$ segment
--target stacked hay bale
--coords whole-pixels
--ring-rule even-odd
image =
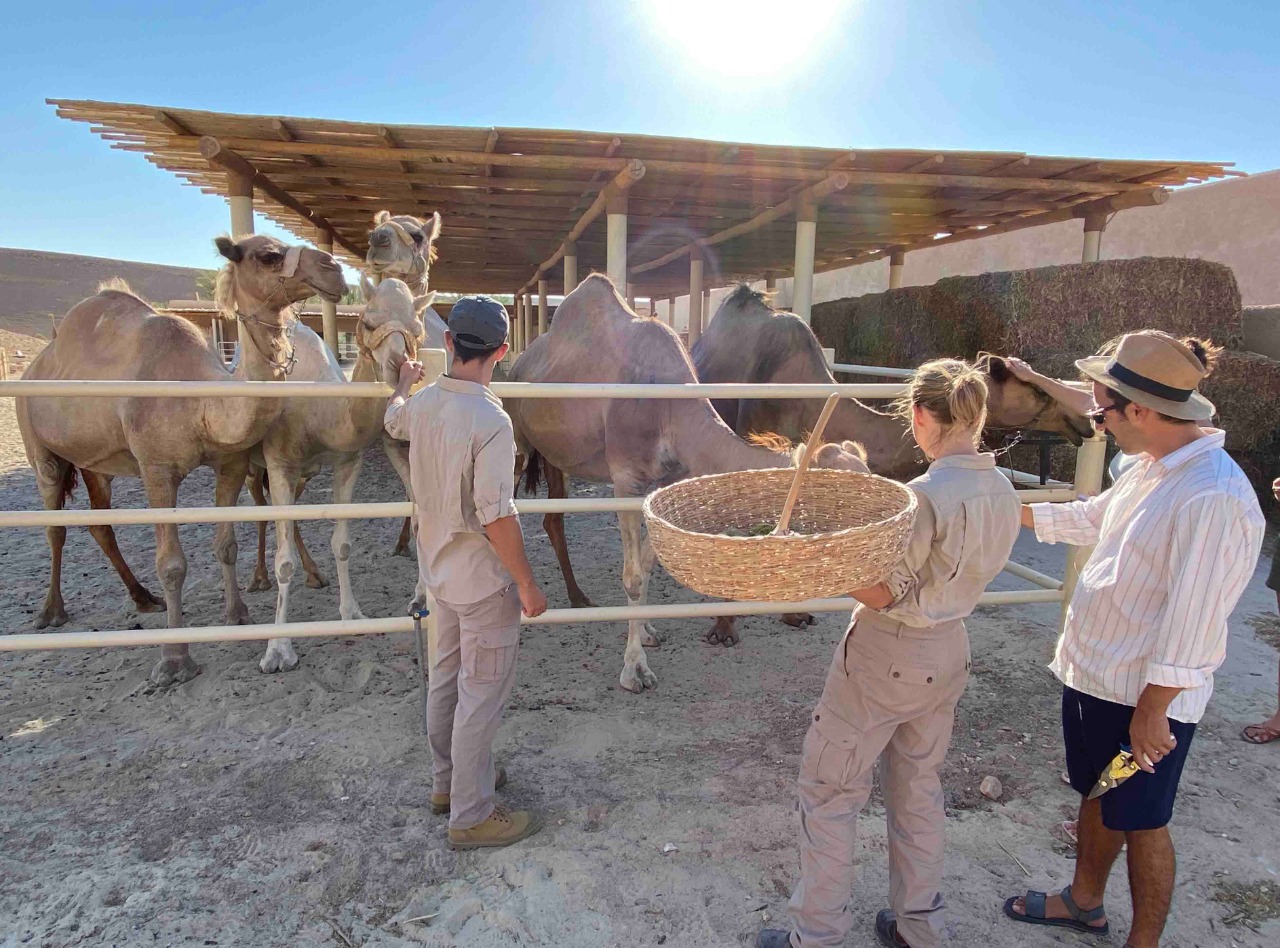
[[[1241,351],[1244,333],[1239,291],[1230,267],[1202,260],[1185,258],[1139,258],[941,279],[931,286],[911,287],[815,305],[812,324],[823,345],[835,348],[839,362],[909,367],[939,356],[971,357],[983,350],[1020,356],[1045,374],[1074,379],[1074,359],[1093,353],[1106,340],[1127,331],[1154,327],[1174,334],[1206,337],[1228,350],[1204,390],[1219,408],[1221,423],[1229,432],[1228,447],[1260,488],[1280,472],[1280,362]],[[1072,471],[1072,453],[1060,449],[1055,453],[1054,476]],[[1016,465],[1034,467],[1034,458],[1014,456]],[[1271,503],[1269,490],[1260,490],[1266,504]]]

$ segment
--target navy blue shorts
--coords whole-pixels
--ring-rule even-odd
[[[1067,768],[1072,788],[1086,797],[1119,751],[1122,743],[1129,744],[1129,727],[1135,708],[1094,697],[1064,686],[1062,705],[1063,729]],[[1156,764],[1154,774],[1140,771],[1101,796],[1102,820],[1106,828],[1119,832],[1149,830],[1166,826],[1171,818],[1179,782],[1196,725],[1169,719],[1170,729],[1178,744],[1171,753]]]

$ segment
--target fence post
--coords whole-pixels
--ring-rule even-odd
[[[1076,493],[1091,496],[1101,493],[1105,470],[1106,438],[1096,435],[1081,444],[1077,450],[1074,484]],[[1062,590],[1063,596],[1060,619],[1059,632],[1063,631],[1070,602],[1081,570],[1091,555],[1093,547],[1073,547],[1068,552]]]
[[[9,370],[7,350],[0,347],[0,381],[9,381]]]

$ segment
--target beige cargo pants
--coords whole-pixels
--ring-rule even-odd
[[[940,941],[944,903],[941,893],[944,846],[944,806],[939,771],[950,742],[956,706],[967,682],[969,667],[968,638],[962,621],[926,629],[911,628],[863,609],[836,650],[824,690],[805,739],[799,781],[801,880],[788,906],[794,923],[792,941],[796,948],[839,948],[854,922],[849,905],[854,874],[857,819],[871,792],[874,763],[882,761],[881,780],[887,814],[890,883],[889,904],[897,915],[899,933],[914,948],[934,948]],[[879,905],[866,912],[872,918]]]
[[[433,793],[450,793],[450,828],[467,830],[487,820],[495,806],[495,770],[492,757],[492,744],[514,683],[520,632],[521,604],[515,585],[470,605],[453,605],[437,600],[437,629],[436,652],[429,676],[427,731],[433,762]]]

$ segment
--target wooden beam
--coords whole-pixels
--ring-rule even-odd
[[[185,125],[175,118],[168,112],[162,109],[154,111],[153,118],[167,129],[175,134],[185,136],[190,136],[194,133]]]
[[[212,136],[203,136],[199,142],[200,153],[209,162],[227,171],[249,179],[255,189],[300,216],[313,226],[334,234],[335,242],[356,256],[363,257],[363,253],[343,238],[328,220],[308,208],[256,170],[252,164],[234,151],[225,147],[218,139]]]
[[[650,261],[630,268],[632,275],[656,269],[689,253],[697,246],[712,246],[759,229],[787,215],[808,201],[816,202],[828,195],[849,185],[849,172],[836,172],[821,182],[796,193],[792,197],[744,222],[700,240],[694,241],[676,250]]]
[[[537,269],[535,273],[525,285],[521,287],[521,292],[527,289],[563,258],[567,245],[577,242],[587,227],[603,213],[611,200],[616,200],[615,196],[628,190],[646,174],[646,165],[636,160],[630,160],[626,167],[618,172],[613,179],[601,192],[571,230],[555,253]]]

